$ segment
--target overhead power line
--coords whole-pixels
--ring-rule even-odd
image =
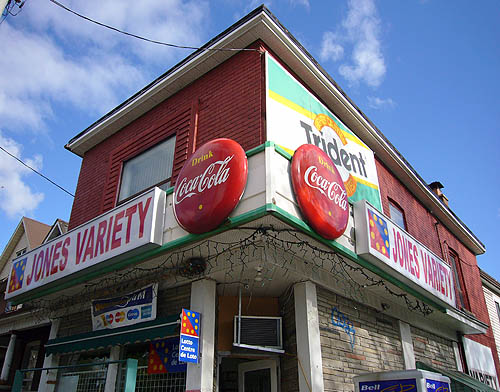
[[[74,194],[73,194],[44,175],[32,167],[27,164],[17,157],[5,149],[1,146],[0,145],[0,149],[10,156],[15,159],[23,165],[31,170],[63,191],[73,197],[75,197]]]
[[[75,11],[60,3],[56,0],[49,0],[49,1],[67,11],[83,19],[98,25],[122,34],[138,39],[151,43],[175,48],[186,49],[191,49],[196,50],[201,49],[213,51],[250,51],[261,52],[257,49],[243,48],[206,48],[190,46],[178,45],[155,40],[147,38],[131,33],[125,31],[109,25],[103,23],[90,18]]]

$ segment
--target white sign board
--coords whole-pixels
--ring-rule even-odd
[[[380,196],[377,171],[373,151],[360,139],[332,112],[293,76],[266,52],[266,120],[267,140],[273,141],[292,155],[297,148],[304,144],[313,144],[323,150],[333,162],[341,175],[350,202],[366,199],[373,205],[380,208]]]
[[[75,276],[88,268],[104,262],[116,261],[122,259],[133,251],[147,248],[156,247],[162,244],[163,224],[165,209],[165,192],[158,188],[154,189],[134,199],[47,243],[18,258],[13,261],[5,298],[10,299],[35,289],[43,287],[60,279],[71,275]]]
[[[499,390],[499,385],[491,349],[486,346],[467,338],[463,337],[463,342],[467,364],[468,366],[469,375],[491,387]]]
[[[399,280],[408,283],[422,293],[429,294],[452,307],[456,306],[453,274],[450,266],[422,244],[364,200],[354,204],[354,209],[356,240],[356,253],[368,259]]]

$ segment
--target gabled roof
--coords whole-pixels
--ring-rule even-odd
[[[45,243],[61,235],[65,235],[68,230],[68,222],[64,221],[60,219],[56,219],[56,220],[50,228],[50,229],[44,238],[42,242],[43,243]]]
[[[38,221],[25,217],[23,217],[17,226],[3,251],[0,257],[0,271],[2,271],[15,249],[24,234],[26,234],[28,245],[28,251],[42,244],[43,240],[49,231],[50,226]]]
[[[165,73],[70,140],[65,147],[81,157],[89,150],[197,79],[219,65],[230,57],[257,40],[263,41],[335,114],[366,144],[373,150],[378,157],[408,188],[425,207],[475,254],[485,253],[485,246],[459,218],[438,197],[407,161],[307,51],[265,6],[260,6],[177,64]]]

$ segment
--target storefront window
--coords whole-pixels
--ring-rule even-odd
[[[136,392],[156,391],[161,392],[184,392],[186,387],[186,365],[182,364],[177,361],[179,337],[176,337],[152,342],[130,345],[125,348],[124,358],[133,358],[138,360],[138,364],[136,384]],[[117,390],[122,391],[125,380],[125,373],[123,368],[119,376],[119,385]],[[152,352],[152,345],[157,345],[159,349],[163,349],[164,354],[166,349],[166,356],[158,356],[157,353]],[[155,367],[157,361],[166,363],[164,368]]]
[[[171,180],[176,137],[173,136],[138,155],[123,163],[122,175],[119,196],[119,203],[127,199],[155,186],[165,189],[169,187]]]
[[[109,361],[109,350],[97,350],[81,353],[74,353],[65,355],[61,357],[59,366],[74,365],[89,365],[82,367],[66,368],[61,370],[58,375],[57,387],[56,391],[60,392],[77,391],[104,391],[107,372],[107,366],[106,362]]]

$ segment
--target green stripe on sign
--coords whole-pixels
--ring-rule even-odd
[[[333,119],[342,130],[354,135],[336,116],[323,105],[308,91],[289,74],[277,63],[273,59],[268,56],[268,61],[269,89],[275,93],[291,101],[316,115],[322,113],[327,115]]]

